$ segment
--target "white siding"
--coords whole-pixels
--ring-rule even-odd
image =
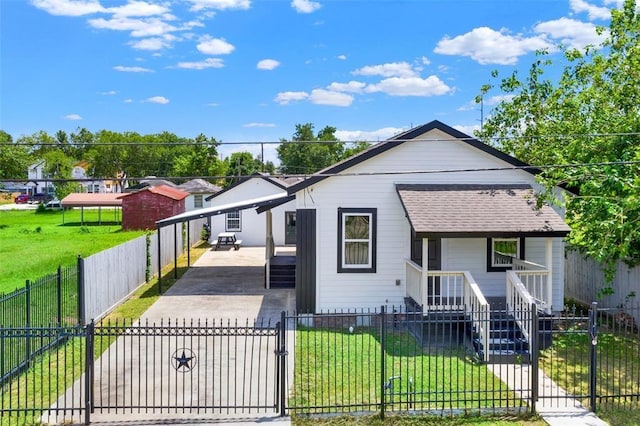
[[[252,178],[225,192],[215,197],[208,202],[208,206],[212,207],[282,193],[284,190],[262,178]],[[242,240],[242,245],[249,246],[264,246],[266,238],[266,214],[258,214],[254,208],[241,210],[241,231],[236,232],[236,238]],[[273,228],[274,244],[279,245],[284,245],[284,228],[285,222],[284,211],[295,211],[295,200],[285,204],[272,209],[273,219]],[[212,233],[212,240],[219,232],[225,232],[226,214],[211,217]]]
[[[402,304],[406,293],[404,260],[410,256],[410,226],[395,189],[396,183],[511,183],[536,185],[534,178],[529,173],[517,170],[491,171],[478,170],[452,173],[410,173],[333,177],[321,181],[297,193],[296,198],[297,207],[303,209],[315,208],[317,212],[317,224],[316,307],[317,311],[345,308],[373,308],[384,304],[395,305]],[[464,143],[450,140],[432,140],[416,142],[408,142],[350,168],[345,173],[364,173],[480,169],[512,166]],[[339,207],[348,208],[377,208],[377,273],[337,273],[337,266],[337,211]],[[443,270],[470,270],[488,296],[505,294],[505,273],[486,273],[486,239],[451,239],[443,241]],[[554,282],[561,283],[563,251],[554,244]],[[432,138],[451,139],[448,135],[437,131],[430,134]],[[561,289],[553,292],[560,297]]]
[[[202,208],[205,208],[210,206],[210,202],[205,200],[207,199],[206,198],[212,195],[214,195],[210,193],[207,193],[203,194],[190,194],[185,200],[185,211],[190,211]],[[194,199],[196,195],[201,195],[202,197],[202,206],[200,207],[195,207],[195,203]]]

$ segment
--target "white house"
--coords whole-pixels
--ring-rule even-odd
[[[511,304],[533,299],[547,312],[562,309],[564,292],[564,250],[563,239],[570,230],[558,212],[546,205],[537,210],[533,197],[539,186],[534,178],[537,170],[438,121],[434,121],[377,144],[346,160],[320,171],[306,180],[287,188],[289,195],[295,194],[298,232],[296,279],[297,310],[310,313],[349,308],[376,308],[382,305],[403,305],[409,298],[419,305],[444,309],[454,304],[487,306],[487,299],[506,297]],[[530,295],[519,296],[521,288],[526,288]]]
[[[208,207],[214,209],[219,206],[223,206],[280,194],[285,194],[290,181],[259,173],[240,181],[217,193],[204,199],[208,202]],[[257,213],[255,209],[248,208],[231,211],[211,217],[211,231],[213,238],[220,232],[234,232],[237,239],[241,239],[246,246],[264,246],[267,238],[267,232],[266,215]],[[296,241],[296,206],[293,200],[271,209],[273,242],[276,246],[295,245]]]
[[[45,172],[45,160],[40,160],[29,166],[28,171],[27,193],[32,196],[36,194],[44,194],[51,197],[55,191],[55,187],[52,182],[44,180],[48,177]]]
[[[193,179],[179,185],[178,188],[190,194],[185,201],[185,211],[190,211],[203,208],[209,206],[209,202],[205,200],[214,195],[222,190],[222,188],[202,179]]]

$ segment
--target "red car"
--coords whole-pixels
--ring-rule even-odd
[[[29,202],[29,198],[30,198],[28,194],[20,194],[14,200],[16,204],[25,204]]]

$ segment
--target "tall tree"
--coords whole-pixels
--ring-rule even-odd
[[[633,266],[640,263],[640,150],[640,33],[640,18],[635,0],[626,0],[621,10],[613,10],[609,29],[599,28],[600,33],[608,35],[601,46],[588,48],[584,51],[564,48],[564,70],[557,82],[545,77],[545,71],[554,65],[548,54],[542,51],[523,80],[516,73],[501,79],[497,86],[487,85],[482,88],[480,98],[497,88],[508,98],[497,106],[477,136],[534,165],[558,165],[563,167],[544,167],[540,179],[549,188],[560,183],[575,190],[576,195],[566,198],[566,218],[572,229],[569,242],[602,263],[610,280],[613,276],[615,262],[620,259]]]
[[[226,173],[227,179],[223,186],[226,187],[236,182],[238,182],[241,177],[249,176],[262,171],[262,161],[258,158],[254,158],[250,152],[236,152],[231,154],[231,156],[225,159],[226,167]]]
[[[281,139],[281,144],[277,147],[278,156],[280,160],[280,172],[287,174],[310,174],[329,166],[365,148],[367,144],[356,144],[347,148],[344,143],[339,141],[335,135],[336,127],[326,126],[314,135],[314,125],[310,123],[296,125],[296,130],[291,140]]]
[[[31,160],[27,147],[23,145],[15,144],[11,135],[0,129],[0,179],[14,179],[19,180],[27,177],[27,170]]]
[[[172,175],[177,176],[223,176],[226,172],[226,164],[218,158],[217,146],[220,144],[213,138],[208,138],[203,134],[199,134],[191,143],[193,144],[177,154],[173,161]]]

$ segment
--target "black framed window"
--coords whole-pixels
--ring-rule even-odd
[[[504,238],[499,237],[495,238],[487,238],[487,272],[497,272],[512,269],[513,265],[513,259],[524,259],[524,238]]]
[[[377,209],[373,208],[340,208],[338,211],[338,272],[349,273],[372,273],[376,272],[376,223]]]
[[[194,201],[194,208],[202,208],[203,206],[203,195],[199,194],[195,194],[193,199]]]

